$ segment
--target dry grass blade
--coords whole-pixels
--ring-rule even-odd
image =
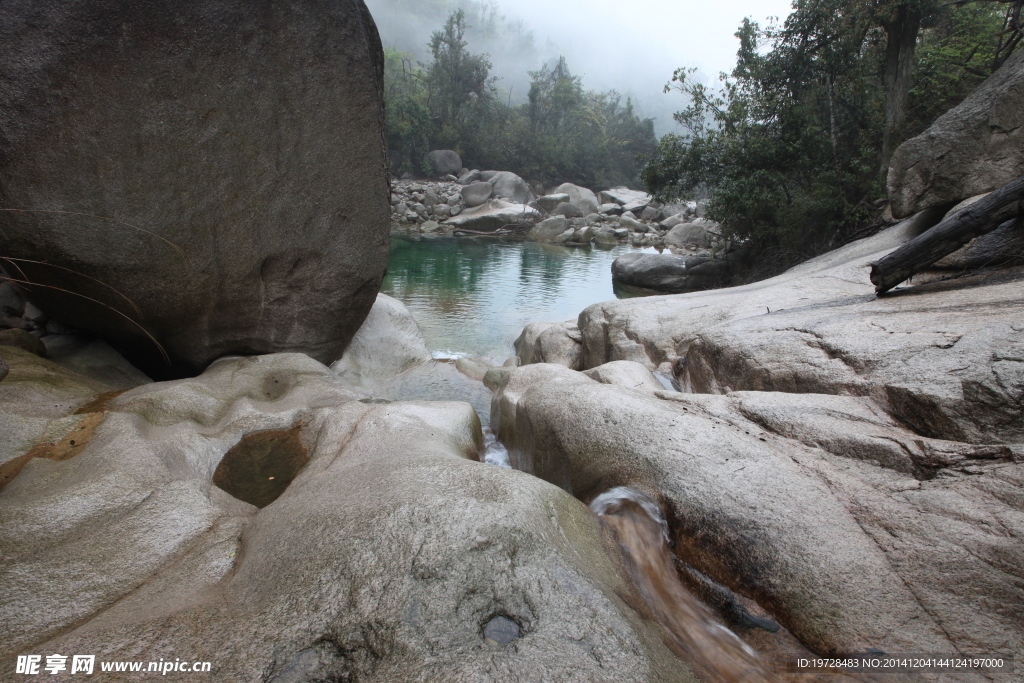
[[[51,289],[62,292],[88,300],[112,311],[122,317],[141,330],[154,344],[158,349],[165,362],[170,366],[170,358],[163,346],[139,323],[120,311],[102,302],[90,297],[68,290],[55,286],[36,283],[30,281],[4,277],[0,277],[0,280],[5,280],[17,284],[25,286],[36,286]]]
[[[9,257],[0,257],[0,261],[8,262],[20,272],[23,279],[28,280],[22,269],[14,262],[21,262],[38,264],[60,269],[91,280],[111,290],[127,302],[135,314],[142,318],[142,312],[134,302],[128,297],[112,286],[97,279],[75,270],[43,261],[34,260]]]
[[[147,234],[163,242],[173,249],[185,263],[187,267],[190,265],[187,257],[184,251],[177,245],[163,237],[156,234],[149,230],[118,219],[81,212],[58,210],[30,209],[0,208],[0,211],[15,213],[46,213],[68,215],[85,217],[108,221],[134,229]]]

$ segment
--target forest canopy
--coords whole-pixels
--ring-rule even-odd
[[[488,56],[469,52],[465,37],[468,19],[461,8],[451,13],[440,30],[433,32],[428,43],[430,61],[423,63],[392,47],[385,48],[385,93],[388,143],[395,173],[427,174],[426,154],[433,149],[454,149],[472,166],[513,171],[524,177],[545,182],[571,181],[596,188],[622,184],[639,185],[640,160],[653,155],[656,144],[652,120],[639,116],[631,102],[615,92],[588,91],[563,58],[530,73],[530,86],[526,103],[514,104],[498,92]]]
[[[690,198],[701,192],[710,192],[709,216],[721,222],[728,236],[752,240],[760,253],[770,249],[780,260],[797,261],[836,246],[856,236],[878,216],[885,197],[885,175],[892,152],[901,142],[921,132],[995,71],[1020,44],[1020,2],[912,0],[797,0],[785,24],[763,27],[746,19],[736,34],[740,42],[736,68],[714,88],[696,81],[690,70],[677,69],[670,86],[691,97],[691,105],[674,116],[686,132],[662,136],[656,154],[641,173],[647,188],[663,199]]]

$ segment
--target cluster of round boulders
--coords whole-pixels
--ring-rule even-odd
[[[612,246],[623,244],[669,250],[687,255],[708,255],[722,250],[726,246],[718,224],[705,218],[705,204],[701,202],[662,204],[646,193],[619,187],[598,192],[570,183],[564,183],[548,190],[540,186],[532,186],[513,172],[471,170],[462,168],[458,176],[448,175],[439,180],[392,179],[392,234],[424,233],[451,234],[458,230],[488,232],[513,226],[522,229],[531,240],[558,244]]]

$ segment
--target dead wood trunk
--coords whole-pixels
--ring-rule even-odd
[[[1008,219],[1020,214],[1024,197],[1024,175],[955,214],[884,257],[872,266],[870,279],[879,294],[884,293],[945,256],[955,251],[976,237],[991,231]]]

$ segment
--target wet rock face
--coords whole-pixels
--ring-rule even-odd
[[[854,652],[874,648],[889,652],[954,651],[968,646],[1017,651],[1024,642],[1021,615],[1023,552],[1020,544],[1009,540],[1024,532],[1024,505],[1016,492],[1024,481],[1024,466],[1010,447],[961,443],[923,437],[896,422],[868,398],[770,392],[734,392],[725,396],[656,391],[595,381],[558,365],[536,364],[513,369],[495,395],[490,423],[508,448],[512,465],[534,473],[585,500],[616,486],[634,487],[663,503],[676,555],[690,566],[740,594],[753,599],[815,652]],[[993,531],[990,519],[1006,520],[1007,526]]]
[[[116,313],[82,298],[40,288],[33,288],[32,301],[61,322],[112,340],[148,373],[161,377],[195,374],[220,355],[302,351],[324,362],[335,361],[371,307],[387,261],[388,218],[386,152],[383,145],[382,50],[372,19],[361,0],[246,2],[239,0],[161,0],[143,5],[125,0],[97,0],[87,3],[4,3],[0,10],[4,56],[0,61],[0,130],[0,177],[4,206],[27,211],[0,215],[5,254],[70,268],[116,288],[141,308],[140,323],[168,350],[170,368],[143,332]],[[126,303],[106,287],[57,268],[25,265],[31,279],[92,297],[133,316]]]
[[[220,361],[198,378],[149,384],[97,401],[87,386],[47,381],[40,367],[54,364],[18,349],[0,347],[16,367],[0,385],[0,416],[50,417],[50,433],[70,431],[86,416],[98,423],[69,458],[32,458],[0,493],[0,542],[3,546],[0,667],[13,667],[17,653],[102,651],[111,659],[188,657],[215,662],[217,680],[286,682],[334,680],[530,680],[658,682],[694,682],[690,669],[670,652],[628,580],[609,531],[583,504],[552,485],[520,472],[476,462],[484,446],[479,421],[469,404],[452,402],[390,402],[365,398],[342,383],[328,368],[299,353]],[[259,499],[231,486],[279,475],[267,468],[286,466],[289,483]],[[34,403],[13,399],[27,384],[39,399]]]
[[[990,77],[960,104],[942,116],[925,132],[901,145],[893,154],[887,181],[893,215],[900,218],[934,206],[948,206],[972,196],[994,190],[1024,174],[1024,53],[1018,52],[1010,56],[1000,69]]]

